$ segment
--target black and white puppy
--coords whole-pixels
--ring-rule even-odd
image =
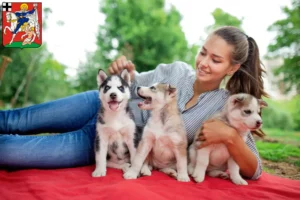
[[[130,90],[129,88],[131,83],[129,74],[126,69],[122,71],[120,75],[116,75],[108,76],[104,71],[100,69],[97,76],[97,81],[99,89],[99,98],[101,102],[101,105],[99,109],[98,117],[96,127],[95,152],[96,167],[92,174],[93,177],[100,177],[106,175],[106,167],[115,168],[125,170],[130,166],[130,162],[135,154],[137,144],[135,142],[136,126],[132,114],[128,105],[128,102],[131,97]]]

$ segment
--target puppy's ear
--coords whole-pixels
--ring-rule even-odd
[[[260,99],[258,99],[258,103],[260,107],[261,108],[268,107],[268,105],[264,100]]]
[[[131,85],[130,75],[127,69],[123,69],[121,73],[121,78],[125,80],[125,83],[126,81],[129,86]]]
[[[103,71],[105,70],[99,69],[97,77],[97,84],[99,88],[100,86],[104,81],[107,77],[107,74]]]
[[[232,95],[231,98],[231,102],[233,105],[237,105],[243,102],[245,98],[242,94],[234,94],[236,95]]]
[[[238,97],[234,99],[234,104],[240,103],[243,102],[244,98],[245,97]]]
[[[240,96],[238,96],[233,99],[233,104],[238,104],[243,102],[244,101],[244,97]]]
[[[176,96],[177,91],[176,87],[174,87],[169,84],[168,89],[168,94],[172,97]]]

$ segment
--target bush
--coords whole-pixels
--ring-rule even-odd
[[[270,128],[274,129],[275,128],[283,130],[293,130],[294,128],[294,124],[292,115],[288,110],[276,105],[276,103],[272,101],[268,101],[268,107],[262,109],[263,127],[264,128]]]
[[[288,102],[288,109],[291,113],[293,119],[294,125],[294,129],[298,131],[300,131],[300,95],[298,95],[294,97]]]

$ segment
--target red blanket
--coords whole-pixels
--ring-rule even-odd
[[[248,181],[249,186],[237,186],[229,181],[216,178],[207,177],[203,183],[198,184],[193,181],[186,183],[179,182],[172,178],[160,172],[154,171],[150,177],[143,177],[136,180],[123,180],[121,171],[114,169],[108,169],[106,177],[98,178],[93,178],[90,176],[95,166],[84,167],[54,170],[23,170],[12,172],[0,171],[0,199],[11,200],[29,200],[33,199],[46,200],[58,200],[62,199],[83,200],[105,199],[128,200],[165,200],[220,199],[229,200],[244,199],[270,199],[274,200],[293,199],[300,199],[300,181],[291,180],[277,177],[264,173],[259,181]]]

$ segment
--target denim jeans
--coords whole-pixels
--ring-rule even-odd
[[[89,165],[94,163],[94,150],[95,126],[97,118],[97,114],[100,103],[97,90],[82,93],[52,101],[27,107],[4,111],[0,111],[0,167],[9,168],[62,168]],[[34,135],[40,133],[53,133],[53,134],[42,136]]]

